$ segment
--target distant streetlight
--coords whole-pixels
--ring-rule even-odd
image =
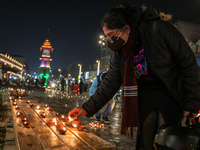
[[[100,69],[100,60],[96,60],[97,64],[97,77],[99,75]]]
[[[79,74],[78,79],[79,81],[81,77],[81,73],[82,65],[81,64],[78,64],[79,68]]]

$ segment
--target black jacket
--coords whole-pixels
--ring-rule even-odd
[[[147,59],[148,66],[154,74],[156,76],[162,81],[172,96],[175,100],[180,106],[183,110],[187,110],[193,112],[197,112],[200,108],[200,74],[199,67],[195,58],[194,54],[183,36],[180,32],[174,25],[169,22],[156,19],[151,19],[157,17],[154,13],[152,17],[149,13],[140,23],[138,29],[140,32],[144,46],[146,59]],[[124,69],[126,58],[126,56],[119,52],[120,53],[114,53],[111,57],[110,66],[107,75],[101,85],[96,91],[94,95],[90,97],[88,101],[84,103],[82,107],[88,112],[88,118],[92,116],[104,106],[114,95],[118,91],[120,87],[123,83]]]

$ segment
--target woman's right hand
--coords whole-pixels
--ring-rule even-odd
[[[75,108],[68,113],[68,117],[74,118],[77,119],[81,116],[83,116],[87,115],[87,113],[83,108],[77,107]],[[76,117],[71,117],[74,115]]]

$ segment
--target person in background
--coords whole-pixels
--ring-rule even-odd
[[[83,90],[83,82],[81,77],[80,79],[79,87],[80,91],[80,94],[82,94]]]
[[[83,116],[91,117],[103,107],[114,95],[119,89],[122,83],[124,87],[123,96],[121,131],[121,134],[128,136],[138,135],[137,142],[137,150],[153,150],[154,137],[159,127],[164,124],[169,125],[178,125],[186,112],[197,113],[200,107],[200,71],[195,57],[193,52],[182,34],[175,25],[170,22],[172,16],[162,13],[158,14],[156,10],[151,5],[144,5],[140,7],[131,7],[128,3],[124,3],[119,6],[108,11],[102,19],[102,26],[105,36],[104,41],[108,42],[108,47],[113,51],[109,68],[106,77],[94,94],[89,100],[82,104],[82,108],[78,107],[69,112],[68,116],[76,115],[76,118]],[[139,134],[134,134],[137,130]]]
[[[62,77],[61,82],[61,90],[63,93],[66,83],[66,81],[64,77]]]
[[[90,88],[89,92],[89,96],[95,95],[94,94],[95,92],[99,86],[100,86],[104,79],[107,73],[105,72],[103,72],[99,74],[93,82]],[[110,123],[109,119],[108,118],[109,115],[111,111],[111,102],[110,100],[107,104],[106,110],[103,112],[103,114],[102,118],[104,123]],[[95,120],[96,122],[100,122],[101,114],[99,110],[95,115],[96,119]]]
[[[74,86],[73,85],[73,90],[72,94],[79,94],[79,88],[78,81],[76,79]]]
[[[68,80],[68,95],[71,89],[71,82],[72,81]]]

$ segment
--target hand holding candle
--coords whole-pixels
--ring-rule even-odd
[[[71,117],[74,115],[76,116],[76,119],[80,117],[80,116],[84,116],[87,115],[87,112],[82,108],[77,107],[75,108],[69,112],[68,116]],[[74,116],[73,118],[75,118]],[[69,119],[70,119],[70,118],[69,117]]]

